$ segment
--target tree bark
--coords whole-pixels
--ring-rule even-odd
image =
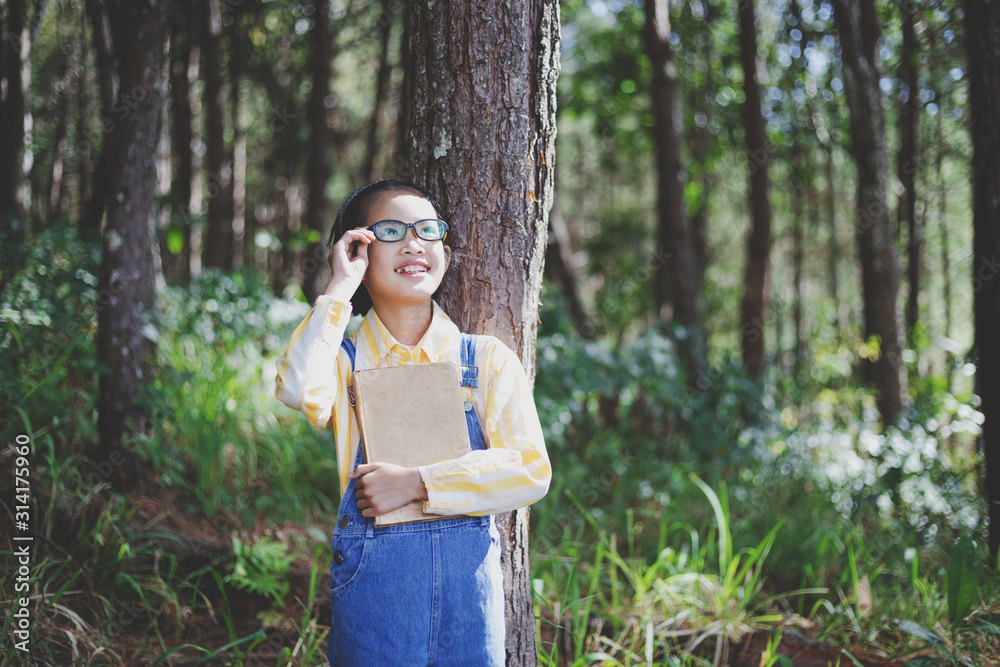
[[[739,2],[740,54],[744,78],[745,103],[742,109],[749,168],[749,193],[752,215],[752,225],[748,240],[744,295],[741,306],[741,343],[743,362],[751,378],[761,379],[765,368],[765,308],[769,295],[770,252],[772,244],[768,167],[771,153],[761,109],[754,8],[753,0]]]
[[[644,39],[652,70],[651,94],[657,167],[657,195],[658,247],[650,266],[654,273],[654,302],[661,319],[668,311],[668,304],[672,299],[673,317],[692,334],[692,346],[685,353],[688,382],[694,385],[706,367],[706,354],[699,301],[698,265],[691,227],[683,196],[683,170],[680,157],[679,114],[677,109],[676,80],[677,72],[668,38],[670,25],[667,0],[646,0],[645,5]],[[667,293],[672,284],[672,294]]]
[[[314,0],[313,26],[310,37],[310,68],[312,79],[312,88],[306,111],[308,125],[310,129],[310,145],[306,178],[308,189],[308,201],[305,216],[306,227],[317,235],[317,240],[308,244],[304,266],[303,292],[311,305],[325,287],[320,284],[324,269],[326,256],[323,232],[327,223],[329,204],[324,190],[331,174],[328,156],[330,148],[330,134],[326,119],[327,112],[325,101],[330,92],[332,46],[329,18],[329,0]]]
[[[559,66],[559,9],[556,0],[536,0],[490,5],[490,13],[470,0],[426,0],[412,3],[410,154],[407,163],[414,167],[416,181],[431,189],[452,229],[453,262],[440,294],[440,303],[463,331],[496,335],[518,354],[530,378],[534,377],[534,352],[545,243],[553,192],[556,82]],[[535,632],[528,560],[527,510],[497,516],[501,536],[505,585],[508,665],[534,665],[536,657]]]
[[[902,41],[901,60],[899,76],[907,91],[907,95],[900,108],[900,146],[897,156],[897,174],[903,191],[899,199],[897,224],[900,229],[905,222],[907,230],[907,274],[909,291],[905,311],[906,335],[911,336],[919,318],[920,269],[922,242],[921,233],[917,226],[915,178],[917,169],[916,157],[919,104],[918,95],[918,48],[914,25],[914,7],[911,2],[899,5],[902,22]]]
[[[833,0],[842,49],[843,73],[850,118],[851,149],[856,166],[858,183],[856,204],[858,215],[856,231],[862,268],[865,339],[878,339],[877,356],[865,360],[865,378],[876,390],[878,408],[884,425],[891,425],[902,410],[906,389],[905,369],[902,363],[898,305],[900,270],[893,229],[889,217],[885,191],[887,175],[884,123],[876,48],[878,29],[874,0]]]
[[[965,25],[968,54],[969,101],[973,150],[973,271],[975,343],[977,357],[976,392],[981,399],[980,411],[984,414],[981,441],[985,458],[984,488],[990,517],[989,544],[994,562],[1000,548],[1000,348],[996,344],[996,333],[1000,328],[1000,190],[1000,4],[986,0],[965,0]]]
[[[192,144],[193,136],[190,91],[191,51],[194,27],[192,0],[174,0],[171,16],[170,59],[170,71],[171,91],[170,106],[172,119],[171,128],[171,151],[176,169],[172,184],[173,195],[172,200],[173,208],[170,229],[181,238],[181,249],[175,254],[168,251],[162,255],[165,273],[173,283],[184,285],[190,282],[191,234],[191,202],[193,171],[193,157]]]
[[[22,44],[27,18],[27,0],[6,0],[6,11],[0,45],[2,52],[2,68],[0,76],[5,82],[4,94],[0,101],[0,237],[8,244],[23,236],[25,229],[25,205],[21,194],[24,183],[23,163],[25,130],[24,126],[25,104],[25,94],[23,77]],[[0,4],[0,15],[4,8]]]
[[[145,429],[146,414],[135,402],[139,386],[151,378],[147,357],[153,346],[142,331],[154,298],[154,289],[152,209],[155,196],[155,162],[166,78],[165,64],[168,0],[129,0],[117,8],[124,28],[119,46],[121,55],[121,85],[116,107],[124,110],[108,144],[110,160],[109,192],[98,293],[97,359],[109,369],[99,378],[98,415],[99,448],[95,460],[113,462],[112,484],[124,493],[139,484],[139,471],[135,454],[122,448],[125,434]]]
[[[202,56],[202,76],[204,80],[203,103],[205,117],[206,169],[207,226],[203,244],[202,263],[203,267],[231,268],[233,244],[231,192],[232,166],[227,164],[224,136],[222,79],[220,60],[221,18],[218,0],[202,0],[201,48]]]

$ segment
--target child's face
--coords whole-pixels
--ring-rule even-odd
[[[368,267],[363,280],[375,306],[384,305],[410,305],[428,303],[439,286],[450,261],[451,249],[441,241],[425,241],[417,237],[412,228],[408,228],[402,241],[388,243],[376,240],[368,246]],[[369,212],[367,221],[369,227],[377,221],[389,219],[412,223],[420,220],[437,218],[438,214],[431,203],[418,195],[405,191],[389,191],[377,196]]]

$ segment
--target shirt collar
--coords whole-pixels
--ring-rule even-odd
[[[417,361],[424,356],[431,362],[447,359],[452,342],[460,336],[458,328],[436,302],[432,300],[432,320],[427,330],[412,352]],[[373,344],[371,351],[378,357],[373,360],[375,367],[380,367],[388,355],[398,346],[400,354],[406,354],[408,349],[396,340],[381,321],[372,307],[364,318],[359,331],[360,336]]]

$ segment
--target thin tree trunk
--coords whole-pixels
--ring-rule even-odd
[[[919,104],[918,95],[918,46],[914,26],[914,7],[903,3],[900,10],[902,22],[902,42],[900,78],[907,91],[907,96],[900,109],[900,148],[897,155],[897,175],[903,190],[899,201],[897,226],[901,227],[905,222],[907,229],[907,273],[909,290],[905,312],[906,334],[911,337],[919,319],[920,264],[922,241],[916,218],[916,194],[915,187],[917,166],[916,155]]]
[[[411,160],[418,181],[431,189],[454,228],[452,269],[443,286],[440,302],[464,332],[495,334],[518,354],[531,379],[534,375],[534,354],[545,242],[553,193],[556,81],[559,68],[559,8],[556,0],[530,0],[520,3],[490,5],[490,13],[470,0],[425,0],[412,3],[412,89],[410,127],[413,138]],[[507,665],[535,665],[535,632],[528,553],[527,510],[497,516],[501,536],[506,599]]]
[[[118,100],[131,106],[131,111],[120,120],[108,144],[110,160],[109,193],[98,292],[97,360],[109,370],[99,378],[98,413],[99,448],[95,460],[113,463],[112,483],[119,491],[126,492],[140,484],[138,461],[133,452],[122,448],[126,433],[144,430],[147,417],[143,408],[135,403],[140,384],[150,380],[149,354],[153,346],[142,331],[154,299],[154,287],[152,210],[155,197],[155,158],[166,81],[165,60],[168,0],[130,0],[119,7],[123,24],[121,48],[121,91],[146,90],[140,98],[126,91]]]
[[[226,154],[224,136],[222,78],[220,60],[221,18],[218,0],[202,0],[202,76],[204,80],[203,101],[203,111],[205,115],[206,171],[207,225],[203,243],[202,266],[226,269],[231,267],[233,245],[232,230],[232,206],[227,201],[227,193],[231,193],[231,166],[226,164]]]
[[[330,149],[330,134],[326,120],[327,109],[324,102],[330,91],[332,45],[329,18],[329,0],[315,0],[312,32],[310,38],[310,66],[312,81],[312,88],[306,112],[310,133],[310,145],[306,178],[308,190],[308,203],[305,215],[306,228],[315,233],[317,240],[307,246],[302,288],[309,303],[313,303],[324,287],[321,283],[325,275],[326,255],[323,234],[327,222],[329,205],[325,191],[330,175],[330,166],[328,156]]]
[[[191,202],[193,171],[192,142],[193,138],[190,90],[191,57],[193,36],[196,21],[191,0],[175,0],[171,16],[170,70],[171,84],[171,137],[172,141],[171,152],[176,165],[175,175],[172,181],[174,211],[172,215],[171,227],[180,238],[182,245],[176,254],[169,252],[163,255],[165,272],[172,282],[183,285],[190,283],[191,235]]]
[[[981,441],[985,456],[984,485],[989,517],[989,543],[993,562],[997,558],[1000,547],[1000,347],[996,343],[996,334],[1000,329],[1000,199],[997,195],[1000,191],[1000,4],[986,0],[965,0],[965,25],[968,55],[969,102],[973,151],[973,270],[975,345],[977,357],[976,392],[981,399],[980,411],[984,414]]]
[[[878,30],[874,0],[834,0],[835,15],[839,29],[842,52],[844,81],[850,115],[851,147],[857,170],[858,185],[857,200],[858,219],[856,233],[861,261],[864,304],[864,333],[866,340],[878,339],[878,357],[865,360],[866,379],[876,390],[878,407],[884,426],[892,425],[902,409],[906,390],[905,369],[900,356],[901,344],[898,305],[900,271],[893,230],[889,217],[885,188],[887,175],[884,122],[876,49]]]
[[[414,174],[414,169],[409,159],[411,148],[411,139],[409,135],[410,109],[412,98],[412,80],[413,76],[411,52],[412,28],[412,19],[411,2],[404,2],[402,9],[402,21],[403,25],[400,43],[400,60],[399,65],[403,71],[397,119],[397,140],[395,160],[396,170],[396,176],[403,178],[412,178]]]
[[[804,181],[808,169],[799,164],[792,167],[793,171],[792,186],[795,190],[792,194],[792,284],[793,288],[792,299],[792,316],[794,335],[793,375],[797,378],[802,368],[806,338],[804,329],[803,302],[804,229],[805,221],[804,191],[809,187]],[[793,147],[793,152],[799,150]],[[793,129],[793,134],[797,131]]]
[[[588,314],[581,295],[580,284],[581,280],[573,263],[568,230],[557,205],[554,201],[549,220],[549,235],[545,255],[545,279],[550,279],[561,288],[574,327],[583,338],[594,339],[598,332],[595,322]]]
[[[66,162],[68,144],[66,140],[72,104],[71,96],[73,73],[67,64],[73,57],[74,47],[70,28],[59,22],[57,29],[62,47],[60,51],[62,55],[57,66],[61,88],[56,109],[56,125],[51,144],[54,148],[52,161],[44,175],[44,182],[37,182],[32,189],[40,194],[36,198],[35,217],[42,226],[47,226],[51,221],[60,217],[64,213],[63,201],[67,173]],[[36,160],[33,165],[33,171],[37,172],[42,162]],[[42,178],[36,173],[36,182]]]
[[[761,100],[759,83],[754,6],[753,0],[739,2],[740,50],[744,81],[745,102],[742,110],[750,175],[749,182],[752,216],[752,225],[749,237],[745,278],[745,290],[741,308],[741,346],[744,365],[751,377],[759,379],[763,376],[765,365],[765,310],[769,289],[770,251],[772,243],[768,167],[770,159],[770,149],[761,112]]]
[[[942,283],[943,292],[942,297],[944,312],[944,336],[950,339],[952,330],[952,288],[950,260],[950,244],[948,222],[948,212],[946,180],[942,168],[946,148],[944,144],[943,113],[938,112],[936,125],[937,145],[935,164],[935,172],[938,189],[938,223],[941,237]],[[950,368],[951,352],[947,356],[949,385],[951,376]]]
[[[98,77],[102,116],[99,130],[102,134],[101,149],[90,191],[90,196],[78,222],[80,237],[95,239],[99,237],[109,190],[110,154],[111,136],[121,113],[128,113],[128,106],[123,107],[120,113],[116,113],[115,105],[119,88],[119,72],[115,64],[116,46],[111,18],[103,0],[84,0],[92,28]]]
[[[828,246],[829,250],[828,259],[828,279],[831,297],[836,310],[835,324],[837,341],[841,339],[845,324],[843,320],[838,273],[842,254],[839,242],[836,209],[837,195],[832,144],[828,143],[823,147],[826,157],[825,162],[826,200],[826,219],[828,230]]]
[[[232,225],[231,253],[230,268],[240,267],[244,261],[246,182],[246,144],[240,121],[240,90],[243,73],[243,60],[245,56],[241,40],[243,35],[238,12],[243,5],[230,5],[231,9],[236,12],[232,19],[232,27],[229,31],[229,46],[230,56],[228,69],[230,92],[230,122],[233,133],[232,148],[228,155],[230,170],[229,186],[226,195],[227,215]]]
[[[391,67],[389,63],[389,44],[394,15],[392,5],[392,0],[382,0],[382,9],[378,21],[378,26],[380,30],[380,55],[375,87],[375,95],[367,137],[366,158],[362,171],[368,183],[373,181],[379,176],[375,166],[379,150],[378,136],[379,120],[384,100],[386,96],[391,72]]]
[[[692,346],[685,351],[688,383],[693,385],[698,382],[707,364],[699,301],[698,264],[689,219],[683,197],[683,170],[680,157],[679,114],[677,107],[676,82],[677,72],[668,38],[670,26],[667,0],[646,0],[644,34],[646,50],[652,64],[652,80],[651,99],[654,118],[654,140],[656,144],[658,245],[650,266],[654,276],[653,290],[655,306],[661,319],[669,312],[668,303],[672,301],[672,317],[691,333]],[[672,284],[672,295],[667,291]]]
[[[710,158],[717,140],[715,134],[708,129],[708,108],[706,102],[709,97],[714,96],[716,88],[712,63],[715,51],[712,36],[713,24],[719,13],[720,9],[706,2],[704,19],[700,28],[707,38],[703,40],[704,50],[700,56],[703,62],[705,82],[704,86],[690,91],[689,105],[695,113],[688,115],[694,119],[699,111],[704,113],[705,122],[700,124],[696,122],[690,127],[689,140],[692,154],[697,162],[701,191],[698,203],[690,218],[690,227],[697,268],[697,283],[699,287],[704,284],[704,278],[708,263],[708,223],[707,214],[711,195],[717,179],[716,175],[708,169]]]
[[[26,106],[23,76],[22,46],[27,18],[27,0],[6,0],[6,14],[4,18],[4,32],[0,36],[4,40],[0,44],[3,54],[0,74],[5,82],[4,95],[0,102],[0,174],[0,238],[7,244],[24,237],[26,202],[22,201],[22,190],[24,186],[23,162],[25,133],[24,120]],[[0,5],[0,14],[4,8]]]

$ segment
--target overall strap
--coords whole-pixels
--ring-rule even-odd
[[[348,353],[353,373],[355,365],[356,348],[350,339],[345,337],[342,341],[341,346]],[[351,406],[355,406],[355,397],[353,389],[353,376],[347,387]]]
[[[476,389],[478,386],[478,368],[476,365],[476,336],[471,334],[461,333],[461,355],[462,373],[461,386]]]

